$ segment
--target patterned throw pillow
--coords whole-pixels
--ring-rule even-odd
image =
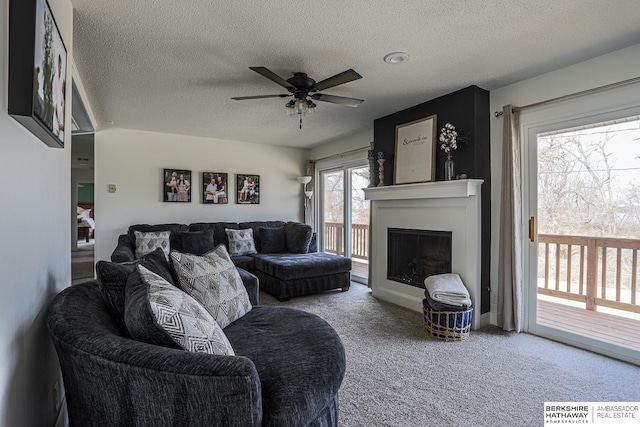
[[[170,255],[172,266],[177,275],[181,289],[199,302],[219,324],[222,329],[243,316],[253,308],[250,301],[237,269],[230,259],[225,246],[221,244],[212,251],[203,256],[199,256],[172,251]]]
[[[257,253],[253,236],[253,230],[249,228],[240,230],[226,229],[225,231],[229,239],[229,254],[232,256],[237,256],[253,254]]]
[[[168,260],[170,249],[170,243],[169,239],[170,235],[170,231],[154,232],[143,232],[135,231],[135,247],[136,245],[135,254],[136,258],[139,258],[150,252],[151,252],[157,248],[162,248]]]
[[[139,265],[136,272],[132,274],[127,282],[127,300],[125,308],[125,321],[132,338],[143,342],[196,352],[221,355],[235,355],[234,351],[226,336],[218,324],[200,304],[188,295],[170,284],[158,275]]]

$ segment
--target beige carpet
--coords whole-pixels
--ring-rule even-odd
[[[443,342],[432,340],[424,334],[421,314],[375,299],[364,285],[353,283],[349,292],[336,292],[296,298],[282,304],[262,291],[261,304],[290,306],[318,314],[330,323],[338,332],[345,346],[347,358],[347,372],[340,391],[340,426],[543,426],[543,403],[549,401],[631,401],[640,402],[640,367],[615,360],[528,334],[505,333],[495,326],[472,332],[467,342]]]

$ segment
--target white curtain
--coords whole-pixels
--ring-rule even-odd
[[[306,168],[306,175],[312,177],[311,181],[307,185],[307,189],[313,191],[313,194],[311,198],[304,197],[304,204],[305,224],[310,225],[315,230],[315,212],[314,210],[316,193],[315,184],[315,161],[307,161]]]
[[[523,324],[523,295],[521,250],[522,246],[521,179],[521,169],[520,160],[521,150],[519,134],[519,113],[513,110],[513,105],[505,105],[503,109],[503,147],[500,225],[498,282],[498,310],[497,317],[498,323],[504,330],[521,332]]]

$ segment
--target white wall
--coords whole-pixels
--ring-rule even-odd
[[[0,377],[0,425],[52,426],[56,418],[53,400],[53,384],[60,378],[58,362],[45,325],[46,310],[52,296],[71,284],[70,257],[69,185],[70,179],[70,153],[69,144],[63,149],[49,148],[21,125],[7,114],[8,24],[9,0],[0,0],[0,98],[2,102],[0,110],[0,168],[5,183],[0,208],[1,213],[0,230],[2,241],[0,248]],[[68,52],[69,65],[72,58],[72,6],[70,0],[48,0]],[[66,107],[66,128],[70,129],[71,102]],[[66,100],[71,100],[71,84],[67,84]],[[71,75],[67,69],[67,83]]]
[[[552,72],[491,91],[490,96],[490,112],[502,111],[502,106],[508,104],[523,106],[637,77],[640,75],[640,44],[639,44]],[[634,97],[628,87],[611,91],[604,96],[581,98],[526,110],[521,113],[521,128],[526,128],[545,123],[558,122],[565,122],[606,109],[623,108],[630,103],[629,96]],[[491,323],[496,323],[497,307],[494,302],[497,289],[497,276],[499,253],[498,245],[500,234],[500,217],[502,146],[502,119],[495,119],[492,115],[491,128],[492,198],[491,204],[492,216],[492,237],[491,251],[492,255],[491,274],[492,297],[491,312]],[[636,103],[640,99],[635,97]]]
[[[308,150],[264,145],[244,142],[118,129],[98,131],[95,136],[95,183],[96,259],[108,259],[116,245],[118,235],[125,233],[130,225],[141,223],[189,223],[202,221],[303,220],[303,196],[302,187],[295,178],[304,174]],[[192,171],[192,203],[167,203],[162,201],[163,168],[183,169]],[[229,203],[225,205],[202,205],[202,172],[227,172],[229,178],[228,189]],[[239,205],[235,203],[235,173],[260,175],[260,205]],[[108,193],[108,184],[116,184],[117,193]]]

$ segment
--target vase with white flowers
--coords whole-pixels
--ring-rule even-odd
[[[444,127],[441,130],[439,138],[440,147],[447,155],[447,159],[445,162],[445,180],[453,180],[455,176],[454,169],[454,163],[452,157],[452,151],[457,149],[457,133],[454,126],[450,123],[446,123]]]

